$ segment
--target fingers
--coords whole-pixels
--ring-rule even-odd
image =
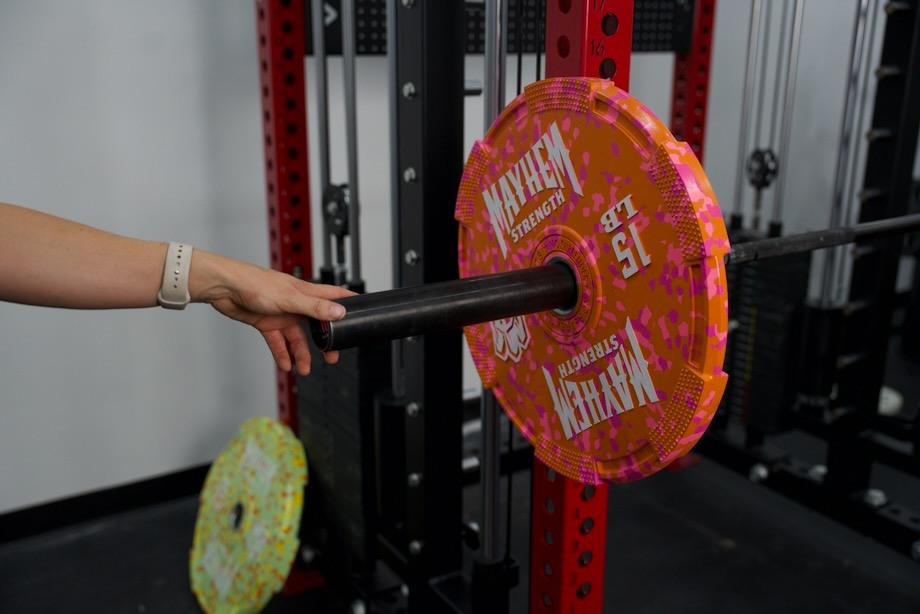
[[[299,326],[296,326],[285,329],[285,335],[290,351],[294,358],[298,374],[302,376],[306,376],[310,373],[311,359],[312,359],[307,340],[302,328]],[[326,364],[335,364],[339,358],[339,351],[331,351],[323,354]]]
[[[263,331],[263,335],[275,361],[277,367],[283,371],[288,372],[295,367],[297,372],[301,376],[309,376],[311,369],[311,355],[305,334],[300,326],[294,325],[279,330]],[[325,363],[334,364],[339,360],[339,351],[332,351],[324,354]]]
[[[344,307],[330,299],[338,299],[356,295],[356,293],[345,288],[331,285],[304,282],[298,286],[298,290],[309,298],[308,299],[312,303],[308,309],[303,312],[307,315],[320,320],[334,321],[342,319],[345,315],[346,311]],[[335,364],[339,358],[339,351],[324,352],[324,359],[327,364]],[[307,361],[311,360],[302,329],[297,327],[298,337],[302,342]],[[291,347],[298,365],[299,373],[301,362],[294,344],[292,343]],[[309,363],[307,363],[307,372],[309,372]],[[301,371],[302,376],[307,374]]]
[[[304,282],[301,286],[301,291],[308,295],[328,299],[342,298],[356,295],[356,293],[343,287],[332,285]]]
[[[302,376],[310,374],[311,356],[307,341],[302,329],[299,325],[286,327],[284,330],[284,335],[287,341],[291,355],[293,355],[298,374]]]
[[[278,330],[273,330],[269,331],[263,331],[262,334],[279,369],[285,372],[289,372],[292,367],[291,358],[284,335]],[[305,366],[309,373],[309,355]]]
[[[317,319],[322,320],[333,321],[342,319],[345,315],[346,311],[345,307],[338,303],[322,299],[314,299],[310,313],[306,314]]]
[[[253,276],[254,283],[242,284],[228,296],[220,297],[210,301],[213,307],[226,316],[251,325],[261,332],[279,369],[288,373],[295,368],[300,375],[310,374],[311,354],[300,321],[304,316],[318,320],[333,321],[342,319],[347,309],[335,300],[357,294],[339,286],[310,283],[276,271],[257,269],[261,279]],[[328,364],[335,363],[339,357],[338,352],[329,352],[323,357]]]
[[[301,314],[319,320],[333,321],[342,319],[345,315],[345,308],[333,300],[355,295],[355,293],[344,288],[330,285],[299,282],[296,287],[298,294],[292,303],[285,306],[287,312]]]

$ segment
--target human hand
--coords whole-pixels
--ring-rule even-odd
[[[262,334],[279,369],[288,372],[294,367],[301,376],[310,373],[311,356],[300,321],[305,317],[331,321],[342,319],[345,313],[345,308],[331,300],[355,294],[341,287],[310,283],[286,274],[196,249],[192,261],[189,282],[189,290],[193,301],[209,303],[220,313],[232,319],[251,325]],[[338,351],[324,353],[325,362],[332,364],[338,360]]]
[[[163,276],[166,244],[119,236],[75,222],[11,204],[0,204],[0,300],[53,307],[87,309],[139,308],[155,306]],[[331,321],[344,317],[344,308],[330,300],[354,294],[340,287],[312,284],[279,272],[197,249],[193,253],[189,272],[188,289],[192,301],[209,303],[226,316],[254,327],[262,334],[279,368],[287,372],[296,367],[298,374],[307,375],[310,369],[310,352],[299,321],[305,317]],[[326,362],[337,361],[338,352],[325,353]]]

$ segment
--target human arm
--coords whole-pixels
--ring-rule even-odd
[[[26,208],[0,203],[0,300],[35,305],[83,309],[135,308],[156,306],[168,244],[124,237]],[[197,249],[193,253],[189,275],[189,291],[192,302],[208,303],[225,316],[253,326],[263,335],[279,368],[287,371],[294,367],[303,375],[309,372],[310,354],[299,321],[303,316],[336,321],[344,315],[344,308],[328,300],[352,294],[342,288],[308,283],[288,275]],[[333,363],[337,358],[337,353],[328,353],[325,360]]]

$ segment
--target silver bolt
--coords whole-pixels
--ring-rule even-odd
[[[367,610],[366,605],[362,600],[358,599],[353,602],[350,606],[350,614],[366,614]]]
[[[400,586],[400,590],[401,594],[405,597],[409,597],[410,592],[409,588],[407,584],[403,584]]]
[[[402,0],[401,5],[405,8],[411,8],[414,6],[415,2],[414,0]]]
[[[309,546],[303,546],[300,551],[300,556],[303,563],[308,564],[313,562],[316,556],[316,551]]]
[[[417,264],[420,258],[418,253],[413,249],[409,249],[404,256],[404,260],[407,265],[414,266]]]
[[[891,77],[899,76],[902,71],[896,66],[878,66],[875,71],[875,77],[879,80]]]
[[[920,562],[920,540],[918,540],[913,542],[911,549],[911,556],[915,561]]]
[[[871,488],[864,493],[863,500],[869,505],[878,509],[888,503],[887,495],[881,489]]]
[[[409,402],[406,407],[406,414],[410,417],[416,417],[420,414],[421,408],[419,403],[415,402]]]
[[[412,167],[408,167],[403,174],[403,178],[405,183],[413,183],[417,178],[416,170]]]
[[[407,482],[408,486],[415,488],[421,485],[422,479],[422,475],[418,473],[412,473],[408,475]]]
[[[827,466],[819,464],[813,466],[808,470],[808,474],[810,478],[818,482],[822,482],[827,474]]]
[[[749,478],[751,482],[759,483],[765,480],[769,477],[769,469],[762,463],[757,463],[752,466],[749,472]]]
[[[413,540],[409,542],[408,547],[410,554],[417,555],[421,553],[423,546],[422,542],[418,540]]]
[[[335,215],[338,211],[338,203],[335,201],[330,201],[326,206],[326,212],[330,215]]]
[[[412,82],[408,82],[403,85],[402,89],[402,93],[405,99],[410,99],[414,98],[416,94],[416,90],[414,85]]]

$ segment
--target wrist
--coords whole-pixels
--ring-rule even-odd
[[[191,302],[202,303],[210,303],[225,297],[230,294],[226,271],[226,259],[218,255],[202,250],[195,250],[195,256],[192,261],[189,276],[189,292]]]

